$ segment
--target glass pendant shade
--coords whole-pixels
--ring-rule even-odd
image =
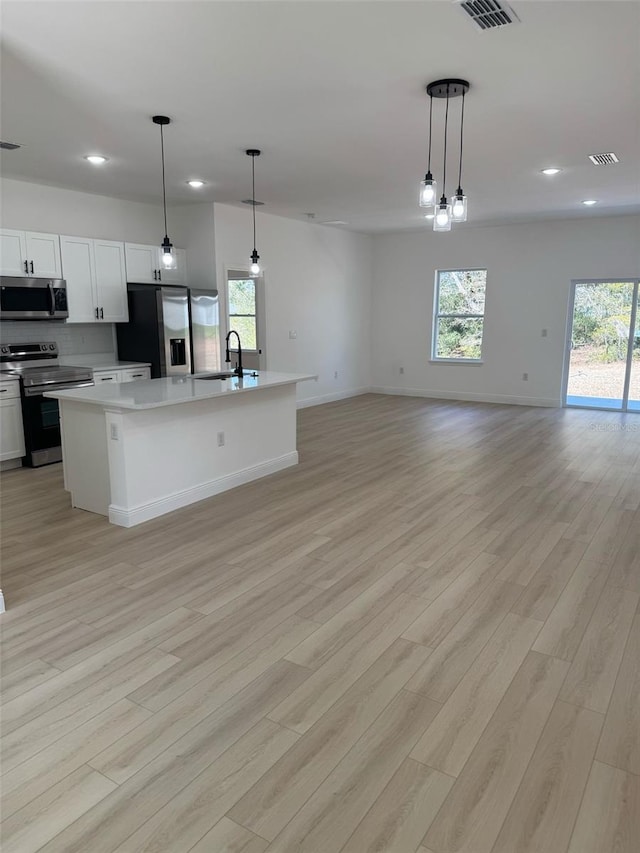
[[[419,198],[419,206],[425,208],[431,207],[436,204],[437,196],[437,182],[432,177],[430,172],[428,172],[424,180],[420,183]]]
[[[252,262],[250,267],[250,271],[252,275],[260,275],[259,255],[254,247],[253,253],[252,251],[251,258]]]
[[[166,235],[161,246],[161,265],[163,269],[176,269],[177,265],[177,260],[173,250],[173,246]]]
[[[447,203],[447,198],[443,195],[435,211],[433,230],[437,232],[450,231],[451,229],[451,205]]]
[[[459,187],[458,191],[452,200],[451,211],[451,217],[453,222],[463,222],[467,220],[467,198]]]

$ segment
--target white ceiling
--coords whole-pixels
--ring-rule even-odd
[[[272,213],[299,218],[312,211],[317,221],[346,220],[353,230],[376,232],[425,226],[416,202],[417,185],[426,168],[428,100],[423,88],[428,81],[446,76],[467,77],[473,86],[466,100],[464,188],[469,198],[470,223],[640,212],[640,3],[632,0],[594,2],[513,0],[521,24],[481,34],[450,0],[426,2],[381,1],[237,2],[11,2],[2,3],[2,139],[23,144],[21,150],[2,154],[2,174],[74,189],[139,200],[160,199],[159,131],[149,116],[165,112],[175,121],[165,132],[169,200],[173,203],[214,200],[234,204],[250,196],[250,162],[243,152],[248,146],[264,149],[256,164],[258,197]],[[611,151],[620,156],[620,165],[595,168],[586,155]],[[455,189],[457,120],[453,119],[448,193]],[[441,181],[441,120],[435,120],[434,171]],[[111,159],[100,169],[88,165],[82,155],[97,151]],[[184,184],[191,177],[205,178],[208,185],[197,193]],[[556,178],[545,178],[538,170],[553,164],[564,169]],[[580,204],[586,197],[600,200],[592,209]]]

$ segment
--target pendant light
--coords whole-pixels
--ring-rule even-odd
[[[464,110],[465,100],[465,93],[463,90],[462,97],[460,133],[460,145],[459,168],[458,188],[452,200],[452,222],[463,222],[467,220],[467,198],[464,194],[461,185],[462,165],[463,143]]]
[[[444,132],[444,152],[443,175],[443,193],[435,212],[433,231],[451,231],[451,205],[448,204],[446,196],[446,177],[447,143],[448,121],[450,92],[448,83],[446,89],[446,102]]]
[[[433,180],[433,176],[431,172],[432,125],[433,103],[433,95],[430,95],[429,126],[428,166],[428,169],[424,180],[421,182],[419,192],[419,206],[425,208],[432,208],[436,202],[437,196],[437,182]]]
[[[424,208],[430,208],[433,213],[433,231],[450,231],[452,223],[467,221],[467,198],[464,194],[461,184],[463,145],[464,99],[471,85],[465,79],[447,78],[429,84],[426,89],[430,99],[429,128],[429,156],[428,171],[420,185],[419,205]],[[462,96],[458,188],[449,203],[446,193],[446,178],[448,135],[448,128],[450,99]],[[444,125],[444,146],[442,194],[438,203],[437,196],[437,185],[431,172],[431,150],[433,115],[433,98],[446,99]]]
[[[252,158],[252,194],[251,199],[253,222],[253,250],[250,257],[252,262],[250,268],[251,275],[256,276],[260,274],[259,255],[256,246],[256,220],[255,177],[255,157],[260,156],[261,152],[259,149],[247,149],[246,154]]]
[[[177,266],[177,260],[173,250],[173,246],[168,237],[167,220],[166,192],[165,171],[164,143],[163,136],[163,127],[171,123],[171,118],[161,115],[152,116],[152,121],[156,124],[160,126],[162,173],[163,203],[164,215],[165,235],[160,247],[161,249],[160,262],[163,269],[175,269]]]

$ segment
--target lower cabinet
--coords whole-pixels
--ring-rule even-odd
[[[108,371],[93,371],[93,378],[96,386],[107,382],[118,383],[123,383],[142,380],[151,378],[150,367],[144,366],[137,368],[128,368],[120,370]]]
[[[0,461],[20,458],[25,455],[24,435],[19,385],[18,381],[0,382]]]

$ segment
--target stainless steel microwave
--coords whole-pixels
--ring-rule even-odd
[[[58,279],[11,277],[3,276],[0,280],[0,320],[60,320],[68,317],[66,281]]]

